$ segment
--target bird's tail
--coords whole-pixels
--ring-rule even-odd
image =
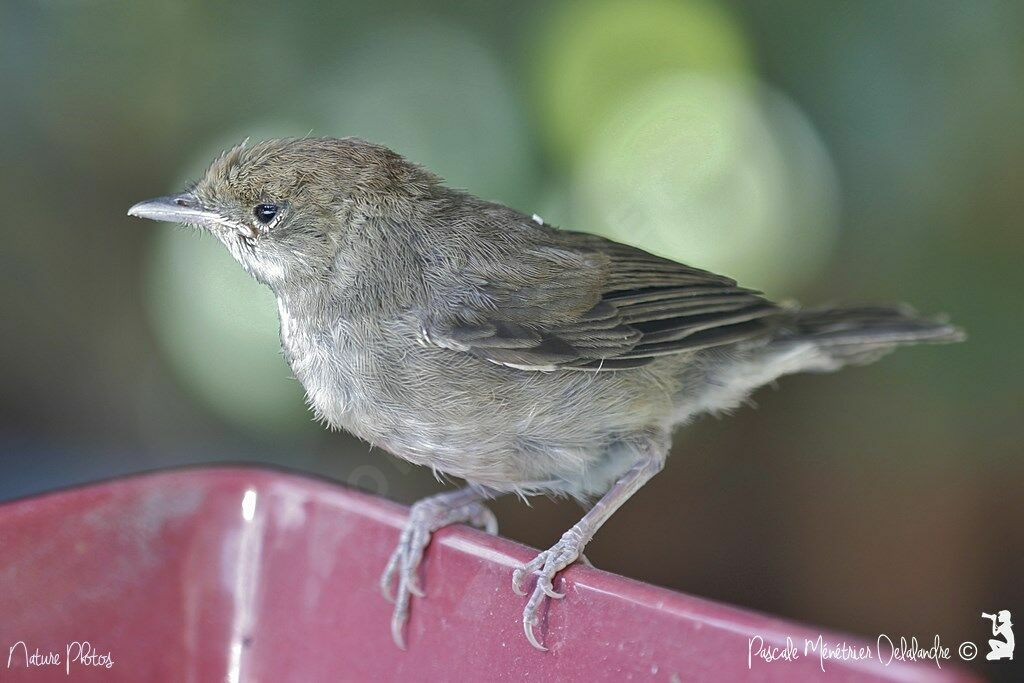
[[[780,331],[771,344],[781,346],[810,342],[829,357],[841,364],[861,364],[870,363],[900,345],[923,343],[950,343],[965,340],[964,332],[941,317],[930,318],[919,316],[909,305],[890,306],[870,306],[828,307],[794,310],[791,322]]]

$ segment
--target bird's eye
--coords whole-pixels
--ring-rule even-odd
[[[254,215],[260,223],[267,224],[271,222],[278,212],[279,208],[276,204],[259,204],[254,209]]]

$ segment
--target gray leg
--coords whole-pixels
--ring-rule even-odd
[[[393,639],[400,648],[404,649],[403,628],[408,616],[411,595],[425,596],[417,581],[418,569],[432,533],[446,526],[459,523],[468,523],[481,528],[492,534],[497,534],[497,522],[493,513],[480,502],[488,497],[488,491],[479,487],[468,487],[460,490],[441,493],[418,501],[413,506],[397,547],[393,553],[380,581],[381,589],[385,596],[395,603],[391,627]],[[397,574],[397,593],[391,596],[391,584]]]
[[[534,627],[538,620],[537,613],[545,597],[559,599],[565,594],[555,592],[552,582],[557,573],[581,557],[584,548],[604,522],[650,479],[663,468],[663,453],[649,455],[637,461],[587,513],[580,521],[564,534],[552,548],[539,554],[535,559],[513,572],[513,588],[517,594],[526,595],[522,587],[525,577],[532,573],[537,575],[536,583],[523,614],[523,626],[527,639],[537,649],[546,650],[534,633]]]

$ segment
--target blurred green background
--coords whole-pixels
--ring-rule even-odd
[[[573,229],[596,232],[732,276],[775,297],[815,303],[907,300],[926,312],[946,312],[971,334],[966,345],[905,350],[870,368],[786,380],[728,419],[705,419],[678,434],[669,466],[603,529],[587,552],[598,567],[692,593],[872,637],[881,632],[984,642],[988,625],[978,613],[1006,609],[1024,617],[1024,377],[1024,230],[1024,6],[1020,3],[616,0],[540,2],[204,2],[17,0],[0,5],[0,189],[4,210],[0,256],[0,499],[144,469],[213,461],[261,461],[318,473],[408,502],[439,488],[430,474],[313,423],[280,355],[274,302],[210,239],[125,217],[134,201],[179,189],[222,148],[248,136],[357,135],[384,143],[442,174],[450,183]],[[546,548],[581,514],[573,502],[495,503],[506,536]],[[1009,665],[978,666],[988,676],[1008,677]]]

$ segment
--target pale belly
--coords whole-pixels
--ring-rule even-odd
[[[281,324],[284,353],[318,417],[333,427],[344,429],[392,454],[443,473],[499,489],[515,489],[529,483],[559,481],[578,483],[596,478],[595,489],[630,465],[628,456],[612,456],[619,439],[670,420],[673,393],[679,388],[664,375],[645,371],[594,374],[568,371],[534,372],[501,367],[462,352],[420,345],[394,331],[355,326],[339,323],[330,335],[314,336]]]

